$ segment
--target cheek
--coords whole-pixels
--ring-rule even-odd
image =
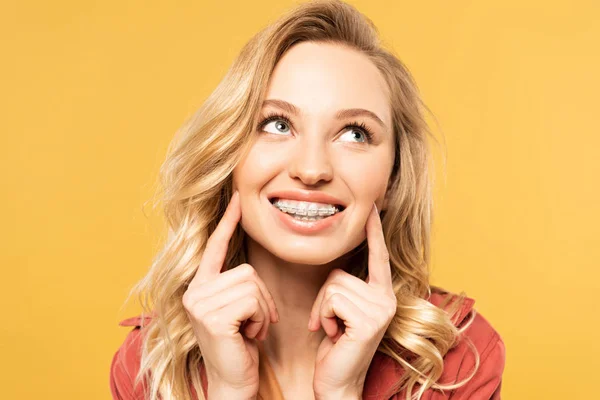
[[[257,141],[246,155],[236,167],[233,172],[233,187],[239,191],[242,211],[241,226],[249,234],[260,227],[265,222],[260,219],[263,206],[261,202],[265,186],[279,174],[285,166],[286,158],[282,156],[283,152],[274,151],[273,146]]]
[[[241,195],[260,191],[262,186],[278,173],[285,161],[284,157],[278,156],[279,152],[274,151],[258,141],[250,150],[246,156],[236,167],[233,172],[233,182],[235,187],[239,190]]]
[[[391,162],[381,162],[386,159],[383,157],[369,156],[359,160],[355,158],[351,162],[347,162],[340,171],[344,181],[351,191],[355,201],[361,206],[366,205],[370,208],[372,201],[381,200],[385,194],[391,169]]]

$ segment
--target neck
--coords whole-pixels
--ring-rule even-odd
[[[315,361],[318,348],[325,335],[322,328],[316,332],[309,331],[307,327],[311,309],[319,291],[331,270],[341,266],[343,261],[341,258],[329,263],[321,265],[313,265],[290,263],[275,256],[250,238],[246,237],[246,246],[247,262],[254,267],[273,297],[280,317],[280,322],[270,325],[268,336],[262,344],[265,352],[273,366],[284,374],[299,373],[299,369],[313,367]]]

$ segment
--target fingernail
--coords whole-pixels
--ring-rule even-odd
[[[373,205],[376,213],[378,213],[378,210],[375,202],[374,201]]]

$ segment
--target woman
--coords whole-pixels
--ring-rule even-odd
[[[162,170],[164,209],[172,234],[146,277],[136,287],[146,313],[120,323],[134,327],[112,360],[111,391],[116,399],[248,399],[252,398],[319,399],[467,399],[499,399],[505,347],[496,330],[472,308],[474,300],[462,295],[454,295],[429,285],[430,233],[432,201],[428,165],[430,158],[422,102],[409,72],[396,57],[381,47],[373,24],[352,6],[336,0],[301,4],[250,40],[218,87],[175,137]]]

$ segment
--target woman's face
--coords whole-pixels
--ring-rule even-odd
[[[303,42],[291,48],[278,63],[270,80],[265,102],[261,111],[261,120],[273,116],[253,133],[257,137],[250,151],[233,172],[233,184],[240,194],[242,213],[242,227],[253,240],[277,257],[290,262],[306,264],[325,264],[338,258],[359,245],[366,237],[365,224],[373,203],[381,210],[394,161],[394,144],[388,88],[376,66],[363,53],[337,45]],[[371,132],[371,138],[361,124]]]

